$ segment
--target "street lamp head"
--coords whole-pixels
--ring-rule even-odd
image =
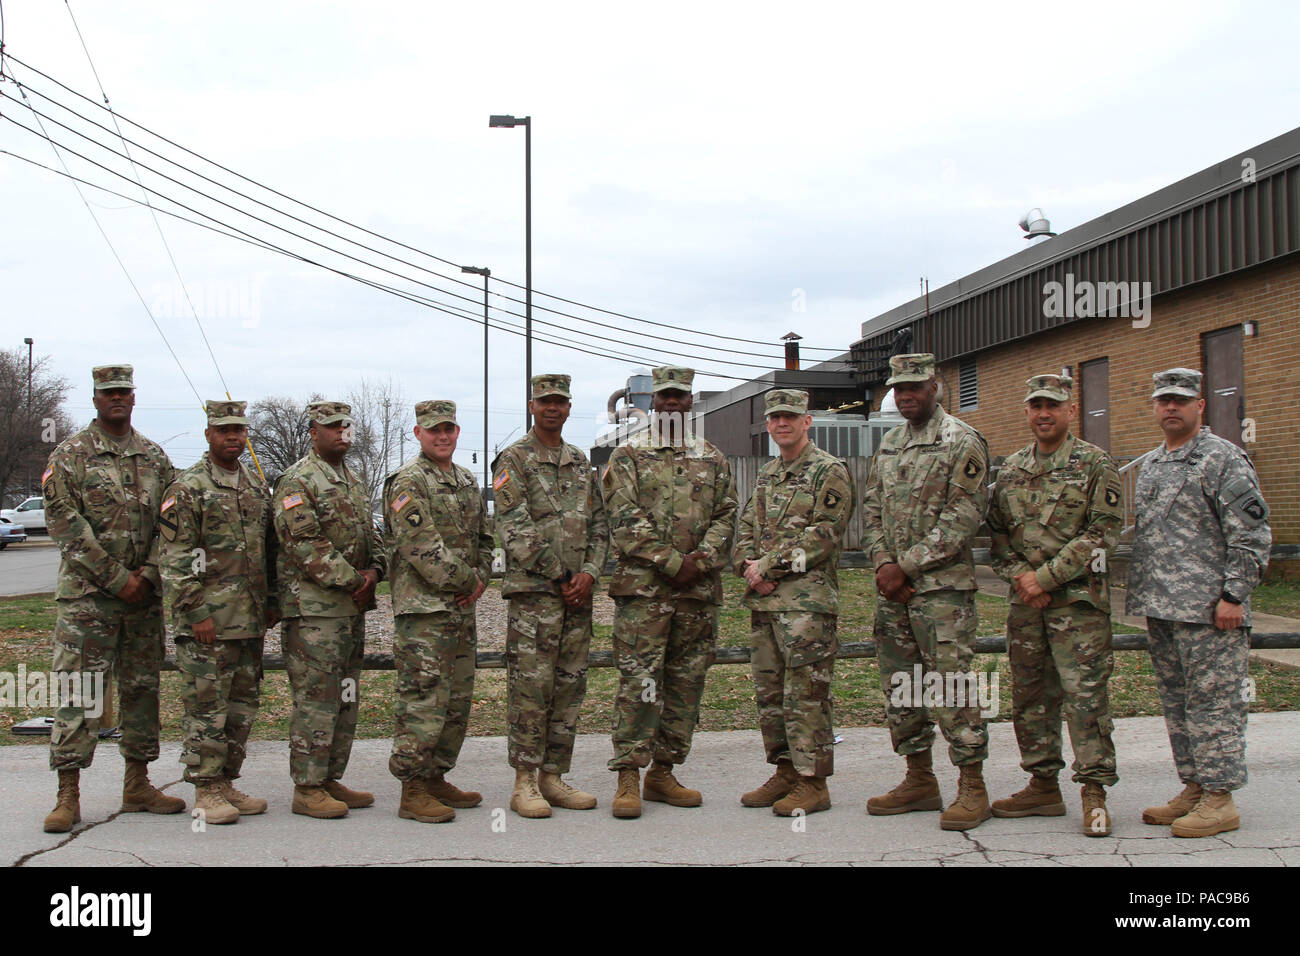
[[[34,341],[32,337],[24,337],[24,344],[32,345]]]
[[[482,267],[463,266],[461,269],[462,273],[481,275],[485,277],[490,276],[490,268]]]
[[[492,128],[512,128],[518,125],[527,125],[529,118],[525,117],[521,118],[509,115],[491,115],[489,119],[489,126]]]

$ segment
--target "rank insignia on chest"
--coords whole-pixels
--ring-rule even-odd
[[[1120,496],[1117,490],[1113,488],[1107,488],[1105,492],[1105,501],[1108,506],[1115,507],[1120,503]]]
[[[301,494],[295,492],[295,494],[287,496],[282,500],[283,509],[287,511],[302,504],[303,500]]]
[[[392,503],[392,506],[394,513],[398,513],[410,502],[411,498],[406,492],[402,492]]]

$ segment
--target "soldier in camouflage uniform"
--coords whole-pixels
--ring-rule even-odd
[[[741,796],[744,807],[772,807],[775,814],[810,813],[828,809],[831,804],[826,778],[833,773],[833,706],[831,687],[837,644],[838,587],[837,572],[843,535],[854,506],[852,482],[845,464],[809,441],[808,393],[780,388],[765,393],[766,427],[781,453],[762,468],[741,519],[732,563],[747,582],[744,604],[751,609],[751,665],[766,759],[778,769],[762,786]]]
[[[358,710],[360,673],[364,655],[364,613],[375,608],[374,591],[386,568],[384,547],[374,526],[364,484],[343,462],[353,438],[349,404],[320,400],[306,406],[314,449],[280,476],[273,498],[274,522],[279,541],[278,579],[282,617],[282,641],[293,694],[293,711],[290,724],[290,771],[295,787],[292,812],[319,818],[342,818],[351,809],[373,805],[373,794],[349,789],[341,783],[354,738]]]
[[[1265,574],[1271,545],[1270,515],[1248,456],[1239,447],[1202,426],[1201,372],[1177,367],[1154,375],[1153,410],[1166,439],[1142,465],[1136,489],[1136,527],[1128,584],[1127,612],[1147,615],[1149,647],[1176,767],[1185,790],[1167,804],[1143,811],[1144,823],[1170,826],[1174,836],[1201,837],[1237,829],[1241,821],[1230,792],[1246,784],[1245,727],[1252,692],[1249,671],[1250,595]]]
[[[472,472],[452,462],[460,432],[454,401],[424,401],[416,404],[414,433],[422,454],[386,479],[383,494],[395,628],[394,655],[397,671],[396,727],[389,769],[403,784],[398,817],[433,823],[453,820],[456,809],[478,806],[482,794],[462,791],[444,779],[447,772],[454,767],[467,730],[476,665],[475,603],[485,590],[490,576],[494,545],[484,502]]]
[[[1071,402],[1071,378],[1046,373],[1027,380],[1026,414],[1034,442],[1007,458],[998,475],[988,513],[994,570],[1010,584],[1007,636],[1012,678],[1013,719],[1024,770],[1032,775],[1028,786],[1011,797],[991,804],[997,817],[1058,816],[1067,812],[1056,779],[1062,766],[1061,713],[1063,704],[1075,755],[1073,781],[1082,784],[1083,832],[1093,837],[1111,834],[1104,789],[1118,781],[1107,690],[1113,662],[1107,559],[1118,540],[1122,522],[1121,488],[1117,470],[1106,451],[1074,437],[1068,426],[1078,407]]]
[[[208,451],[199,462],[180,474],[165,493],[159,519],[162,541],[160,565],[166,606],[172,618],[177,664],[183,678],[184,725],[185,739],[181,758],[186,781],[196,785],[196,805],[207,823],[225,824],[266,811],[267,801],[246,795],[233,786],[245,757],[246,743],[258,709],[265,631],[278,621],[278,598],[275,588],[275,546],[270,493],[260,478],[239,460],[247,439],[246,402],[215,400],[206,402]]]
[[[616,603],[612,645],[620,676],[610,769],[620,774],[612,815],[626,818],[640,816],[639,769],[655,761],[645,780],[644,799],[682,807],[700,806],[701,792],[681,786],[672,774],[673,764],[682,764],[689,752],[708,669],[714,656],[718,607],[722,601],[721,570],[728,558],[737,504],[731,471],[724,455],[689,427],[694,371],[665,365],[652,370],[653,416],[649,427],[613,451],[603,479],[604,496],[618,562],[608,590]]]
[[[879,595],[874,630],[888,722],[895,751],[908,759],[905,781],[888,794],[868,800],[868,812],[877,815],[940,809],[942,802],[931,759],[934,732],[931,714],[919,701],[920,687],[911,687],[913,707],[898,701],[899,674],[909,683],[916,664],[942,679],[944,687],[969,686],[976,634],[975,575],[971,543],[984,518],[989,450],[981,434],[940,407],[933,354],[917,353],[891,356],[889,386],[893,386],[898,410],[907,422],[886,433],[873,461],[866,499],[865,551],[872,556]],[[978,708],[967,698],[934,709],[953,763],[960,768],[959,796],[940,817],[941,828],[963,830],[975,827],[991,815],[981,767],[987,756],[987,734]]]
[[[601,494],[587,459],[580,449],[563,441],[562,428],[571,410],[570,376],[554,374],[533,376],[529,409],[535,420],[533,429],[501,453],[494,465],[495,523],[508,562],[502,590],[509,603],[507,650],[509,763],[517,772],[510,808],[526,818],[550,817],[552,805],[574,810],[595,808],[596,797],[570,786],[560,778],[570,767],[580,705],[585,694],[588,653],[592,634],[592,590],[604,566],[608,549],[608,526]]]
[[[62,552],[56,594],[58,609],[54,638],[53,672],[71,675],[116,672],[120,696],[121,751],[126,763],[122,810],[173,814],[185,809],[184,801],[161,793],[149,783],[146,764],[159,756],[159,673],[163,658],[163,631],[156,520],[163,490],[173,478],[173,467],[163,450],[130,427],[135,398],[132,366],[99,366],[92,370],[96,416],[89,426],[60,444],[51,455],[42,482],[47,528]],[[50,765],[59,775],[57,806],[44,820],[45,832],[67,832],[79,820],[79,771],[91,765],[99,728],[93,701],[61,700],[51,734]]]

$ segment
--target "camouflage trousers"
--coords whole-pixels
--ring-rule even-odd
[[[838,650],[837,615],[802,611],[751,612],[751,665],[760,725],[767,762],[774,764],[788,758],[799,775],[825,777],[833,774],[833,704],[831,690],[835,655]]]
[[[185,765],[184,780],[199,785],[219,782],[222,778],[237,779],[246,755],[246,745],[259,705],[259,685],[262,674],[263,639],[217,640],[210,644],[203,644],[191,638],[182,638],[176,642],[176,662],[184,680],[182,688],[184,741],[180,762]]]
[[[394,658],[397,669],[394,741],[389,763],[390,772],[401,781],[440,776],[455,766],[468,727],[476,665],[476,619],[474,606],[461,610],[395,616]]]
[[[537,593],[518,593],[510,596],[506,655],[508,707],[508,762],[512,768],[537,769],[562,775],[570,769],[579,713],[587,685],[587,663],[592,634],[592,605],[570,609],[559,596]]]
[[[978,706],[940,707],[930,708],[895,704],[893,696],[895,674],[913,675],[917,663],[928,673],[937,674],[947,687],[951,676],[969,674],[974,654],[976,630],[974,591],[939,590],[914,595],[906,604],[880,598],[875,612],[874,631],[887,718],[895,752],[903,756],[923,752],[933,747],[935,717],[949,746],[949,760],[956,766],[984,761],[987,757],[987,732]]]
[[[1245,756],[1245,731],[1249,706],[1249,639],[1244,628],[1221,630],[1210,624],[1177,622],[1147,617],[1149,648],[1178,776],[1185,783],[1199,783],[1205,790],[1232,790],[1242,788],[1248,779]]]
[[[152,761],[159,757],[159,673],[164,658],[161,602],[154,598],[141,605],[131,605],[115,597],[97,594],[58,601],[52,670],[57,674],[113,673],[119,695],[118,727],[121,731],[120,752],[125,759]],[[65,701],[56,711],[50,742],[50,766],[52,770],[85,769],[92,764],[101,718],[88,714],[85,706],[71,706]],[[107,705],[107,701],[99,701],[90,710]]]
[[[1037,776],[1055,777],[1063,767],[1061,731],[1062,708],[1074,753],[1073,782],[1113,786],[1117,781],[1115,749],[1111,737],[1113,725],[1109,710],[1108,684],[1114,665],[1110,614],[1078,600],[1064,607],[1033,608],[1022,604],[1011,604],[1007,621],[1008,649],[1012,680],[1013,721],[1024,770]]]
[[[607,766],[612,770],[643,768],[651,761],[680,764],[688,757],[708,670],[713,661],[718,607],[702,601],[617,596],[613,633],[613,652],[621,676],[615,705],[616,725],[612,735],[614,756]]]
[[[364,655],[364,614],[341,617],[297,617],[284,620],[281,629],[285,658],[292,691],[293,709],[290,721],[290,773],[294,784],[302,786],[318,786],[329,780],[342,779],[353,743],[358,714],[359,682]]]

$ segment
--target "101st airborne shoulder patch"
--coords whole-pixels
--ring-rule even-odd
[[[516,484],[513,480],[508,469],[503,468],[500,474],[494,479],[493,484],[495,498],[503,511],[509,510],[519,503],[522,499]]]
[[[1269,508],[1260,494],[1249,480],[1243,477],[1234,477],[1223,486],[1222,497],[1228,502],[1230,510],[1235,513],[1250,527],[1257,526],[1265,521],[1269,514]]]
[[[969,453],[954,471],[952,482],[973,495],[978,489],[981,469],[975,453]]]
[[[1108,486],[1105,491],[1104,499],[1107,506],[1113,508],[1119,507],[1121,496],[1119,490],[1112,486]]]
[[[172,494],[161,505],[159,518],[160,532],[167,541],[174,541],[178,530],[178,526],[174,516],[167,513],[176,505],[176,498]]]

